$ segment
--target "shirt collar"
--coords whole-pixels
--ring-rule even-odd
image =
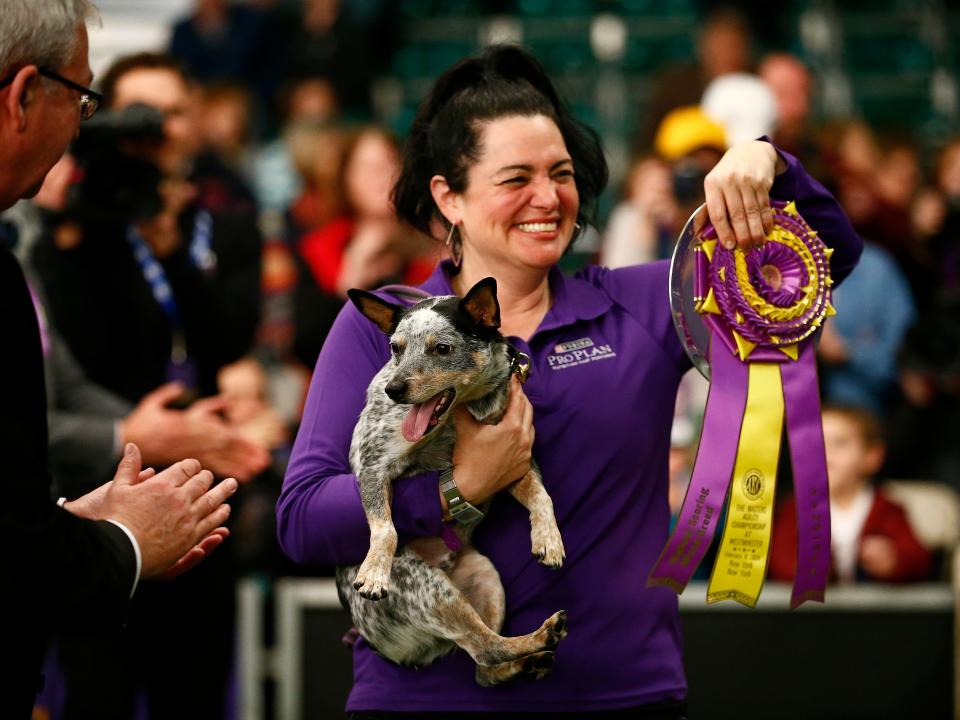
[[[609,296],[601,289],[579,276],[568,277],[555,264],[549,271],[549,280],[552,297],[552,304],[535,334],[570,325],[579,321],[591,320],[607,312],[613,303]],[[455,267],[450,260],[442,260],[437,266],[432,274],[420,287],[434,295],[455,295],[449,278],[455,273]]]

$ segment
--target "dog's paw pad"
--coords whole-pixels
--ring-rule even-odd
[[[565,559],[565,555],[561,553],[558,555],[551,554],[549,555],[543,552],[536,552],[532,554],[537,558],[538,562],[544,566],[553,570],[559,570],[562,566]]]
[[[354,587],[363,598],[376,601],[382,599],[388,595],[388,584],[385,580],[378,578],[373,573],[373,577],[368,577],[358,576],[353,585]]]
[[[545,623],[546,629],[546,634],[545,645],[550,648],[554,647],[563,639],[568,635],[568,620],[566,611],[561,610],[553,616]]]
[[[554,651],[543,651],[528,656],[524,659],[522,669],[523,673],[530,676],[534,679],[539,680],[545,677],[552,671],[554,664]]]
[[[366,587],[358,589],[360,596],[368,600],[378,601],[386,597],[390,593],[385,589],[378,589],[369,590]]]

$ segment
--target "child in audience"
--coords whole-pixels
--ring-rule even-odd
[[[919,543],[902,508],[887,497],[881,489],[873,486],[872,480],[884,460],[885,446],[878,421],[865,410],[852,407],[824,406],[823,423],[830,496],[832,580],[842,583],[868,581],[892,583],[929,580],[932,572],[932,554]],[[792,581],[796,570],[796,519],[794,497],[790,498],[778,508],[774,523],[769,572],[771,579]]]

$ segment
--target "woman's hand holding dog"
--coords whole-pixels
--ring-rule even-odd
[[[519,380],[514,376],[511,380],[508,403],[503,417],[497,425],[479,424],[464,407],[458,407],[455,411],[457,439],[453,454],[454,478],[464,499],[474,504],[481,504],[493,495],[526,475],[530,469],[535,431],[533,424],[533,408],[523,392]],[[441,495],[441,500],[446,514],[446,504]]]

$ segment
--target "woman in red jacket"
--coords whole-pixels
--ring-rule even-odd
[[[421,283],[431,274],[439,257],[432,243],[399,221],[389,195],[400,169],[400,155],[394,139],[383,130],[370,125],[347,136],[339,173],[339,190],[343,199],[343,212],[303,237],[298,248],[320,289],[327,294],[345,298],[347,290],[355,287],[369,289],[386,282]]]

